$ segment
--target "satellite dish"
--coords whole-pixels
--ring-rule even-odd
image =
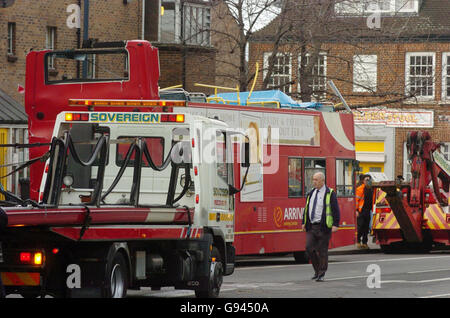
[[[13,5],[15,0],[0,0],[0,8],[4,8],[9,7]]]

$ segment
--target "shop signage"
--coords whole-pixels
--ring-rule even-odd
[[[372,108],[368,109],[361,108],[363,109],[353,110],[355,124],[360,125],[384,125],[387,127],[397,127],[401,128],[405,127],[424,128],[433,128],[434,124],[434,110],[414,109],[403,110],[397,109],[387,109],[389,108],[377,109]]]

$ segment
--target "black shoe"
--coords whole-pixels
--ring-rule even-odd
[[[317,274],[315,274],[312,278],[311,276],[311,280],[315,280],[318,279],[319,275]]]
[[[325,274],[322,274],[318,276],[316,280],[316,282],[323,282],[324,280],[324,278]]]

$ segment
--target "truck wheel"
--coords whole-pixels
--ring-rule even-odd
[[[196,297],[201,298],[217,298],[219,295],[221,286],[223,282],[223,271],[224,273],[223,265],[221,257],[219,250],[214,246],[212,252],[212,258],[216,260],[211,262],[209,282],[207,290],[195,290]]]
[[[110,263],[108,267],[108,271],[106,277],[106,286],[104,291],[104,295],[108,298],[122,298],[126,297],[128,282],[127,267],[125,259],[123,255],[120,252],[115,255],[113,259]]]

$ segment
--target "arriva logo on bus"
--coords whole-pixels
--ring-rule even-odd
[[[300,225],[300,221],[303,213],[304,208],[296,207],[290,207],[284,208],[284,213],[282,208],[280,207],[275,207],[274,212],[274,221],[276,226],[279,227],[294,226],[298,226]]]

